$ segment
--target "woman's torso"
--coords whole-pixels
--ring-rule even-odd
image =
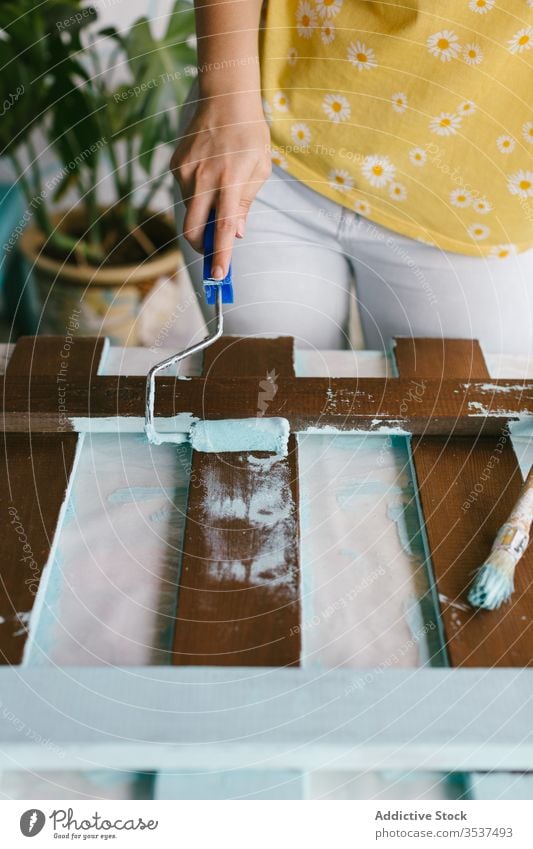
[[[261,55],[265,111],[270,121],[275,161],[317,191],[397,232],[461,253],[502,255],[533,247],[533,0],[475,0],[366,2],[362,0],[270,0],[265,10]]]

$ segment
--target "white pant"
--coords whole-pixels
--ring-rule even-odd
[[[243,335],[294,335],[299,346],[323,349],[362,347],[361,332],[349,333],[350,310],[357,304],[366,348],[387,349],[393,336],[414,336],[478,338],[486,351],[528,354],[532,353],[533,297],[533,250],[505,259],[473,257],[444,251],[392,232],[334,203],[294,179],[278,168],[261,190],[249,213],[245,239],[236,241],[233,259],[235,305],[225,307],[225,333]],[[184,241],[183,250],[196,291],[203,304],[201,259]],[[183,204],[178,201],[177,214],[180,233],[184,213]]]

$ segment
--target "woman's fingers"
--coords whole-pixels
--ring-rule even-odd
[[[216,215],[214,245],[212,265],[212,275],[214,279],[221,279],[226,276],[229,266],[234,242],[237,231],[239,216],[241,212],[241,194],[244,186],[237,184],[223,186],[219,193],[216,205]]]
[[[253,120],[244,127],[240,113],[235,121],[229,120],[227,115],[218,116],[215,101],[207,108],[199,110],[191,122],[186,135],[171,157],[171,169],[179,185],[187,209],[184,222],[184,236],[197,251],[202,252],[205,226],[211,208],[216,207],[217,222],[215,229],[214,253],[212,265],[214,278],[221,279],[227,274],[235,238],[244,236],[248,211],[257,191],[270,174],[269,131],[264,120]]]
[[[211,209],[214,205],[216,196],[214,192],[204,192],[192,196],[186,203],[186,213],[183,226],[183,235],[195,250],[199,252],[203,252],[203,240],[204,232],[208,216]]]
[[[235,238],[244,236],[248,212],[258,190],[270,174],[270,162],[263,157],[258,160],[245,155],[240,162],[214,162],[211,157],[195,153],[196,160],[192,158],[191,151],[178,149],[171,162],[173,172],[180,186],[186,209],[183,232],[186,239],[196,251],[202,252],[205,226],[210,210],[216,206],[216,220],[212,272],[214,279],[221,279],[227,274]]]
[[[242,191],[249,193],[251,189],[240,181],[228,185],[228,178],[217,180],[213,174],[212,185],[224,186],[217,191],[216,188],[205,189],[202,181],[193,182],[189,190],[191,194],[188,198],[184,198],[187,210],[185,216],[183,234],[192,247],[199,252],[203,252],[203,236],[206,223],[210,210],[216,206],[216,219],[213,269],[222,269],[212,276],[225,277],[229,264],[235,235],[244,236],[244,222],[252,200],[241,197]]]
[[[215,239],[213,263],[213,278],[222,279],[227,273],[235,237],[243,238],[245,234],[247,216],[253,201],[260,188],[271,173],[271,164],[261,162],[256,164],[251,177],[246,182],[231,185],[221,189],[216,209],[216,217]]]
[[[244,192],[244,196],[241,200],[241,211],[238,217],[236,234],[238,238],[243,238],[246,231],[246,222],[249,210],[257,194],[261,187],[271,175],[272,168],[270,159],[262,159],[256,164],[250,181],[245,188]]]

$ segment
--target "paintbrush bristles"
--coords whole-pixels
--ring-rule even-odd
[[[529,543],[529,535],[533,519],[533,465],[523,486],[519,497],[506,523],[500,528],[488,558],[478,571],[467,599],[472,606],[489,610],[497,609],[502,604],[509,600],[514,589],[514,572]]]
[[[496,609],[509,600],[514,589],[514,575],[517,559],[505,549],[500,549],[492,554],[478,571],[473,585],[468,595],[468,601],[474,607],[490,610]]]

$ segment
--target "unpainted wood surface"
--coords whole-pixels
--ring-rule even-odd
[[[384,427],[402,428],[410,433],[473,435],[499,432],[504,423],[521,415],[533,415],[533,382],[512,380],[471,381],[467,379],[431,380],[423,377],[407,379],[349,378],[297,378],[281,376],[276,380],[277,392],[268,405],[266,415],[287,417],[293,432],[305,431],[309,427],[334,427],[340,430],[358,429],[375,432]],[[207,377],[184,380],[163,377],[156,382],[156,425],[164,418],[187,412],[201,419],[239,418],[256,417],[260,401],[257,377],[217,377],[214,366]],[[134,426],[142,430],[144,423],[145,378],[141,377],[102,376],[93,379],[89,384],[75,380],[64,385],[67,401],[67,417],[81,418],[81,430],[89,429],[88,418],[108,419],[113,429],[128,427],[128,419],[134,419]],[[31,382],[7,376],[0,390],[5,391],[3,421],[5,430],[55,431],[57,427],[57,385],[54,378],[35,377]]]
[[[237,374],[243,377],[257,377],[263,379],[267,373],[275,373],[280,376],[288,377],[295,376],[293,360],[294,356],[294,337],[261,338],[224,336],[204,351],[203,374],[207,381],[212,377],[219,379],[223,377],[233,377]],[[235,367],[237,361],[241,367],[236,372]]]
[[[401,378],[419,377],[423,379],[442,380],[457,378],[466,381],[481,381],[490,376],[478,340],[472,339],[418,338],[403,337],[395,339],[395,357]]]
[[[300,655],[300,591],[297,447],[295,437],[290,437],[288,458],[279,458],[265,452],[205,454],[193,451],[185,540],[179,587],[173,663],[180,665],[285,666],[298,664]],[[267,376],[293,375],[292,340],[242,340],[226,337],[205,352],[204,370],[212,387],[220,374],[255,375],[256,404]],[[267,400],[274,393],[266,391]]]
[[[25,378],[28,382],[35,377],[46,377],[57,380],[58,376],[65,377],[65,382],[78,378],[82,380],[82,385],[89,382],[87,378],[96,376],[107,341],[104,337],[82,336],[72,337],[68,335],[64,337],[52,336],[23,336],[18,339],[10,357],[6,373],[11,377]]]
[[[412,437],[413,457],[433,567],[437,584],[449,658],[452,666],[533,666],[533,546],[529,549],[517,569],[516,590],[510,603],[495,611],[474,611],[467,603],[466,596],[475,571],[488,555],[496,533],[507,517],[520,491],[522,476],[508,433],[475,439],[462,437]],[[397,341],[396,358],[401,376],[432,379],[458,377],[475,380],[490,377],[479,343],[467,340],[403,339]]]
[[[61,508],[64,501],[75,456],[78,437],[75,433],[9,433],[1,435],[0,485],[0,663],[16,664],[20,662],[27,637],[27,625],[44,567],[47,563]],[[78,337],[67,351],[64,338],[26,337],[18,341],[6,370],[8,378],[16,376],[28,381],[30,376],[60,374],[62,360],[67,363],[66,372],[81,382],[95,376],[105,341]],[[58,404],[58,385],[56,381],[53,398]]]

